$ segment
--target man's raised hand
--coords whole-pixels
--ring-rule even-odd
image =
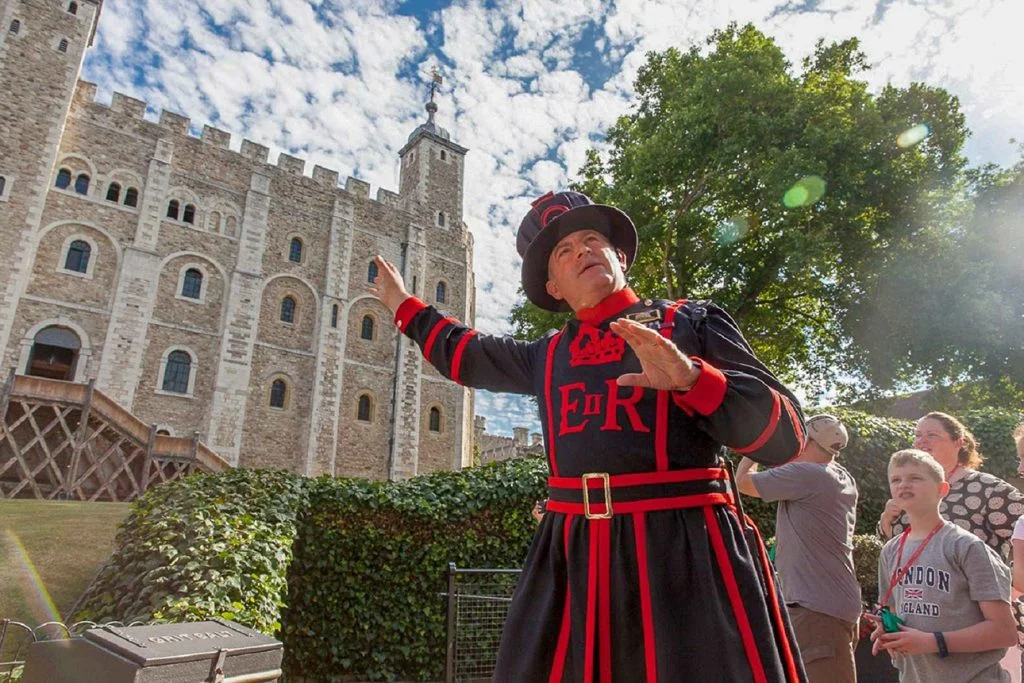
[[[373,260],[378,269],[378,273],[369,288],[370,292],[395,314],[399,307],[410,295],[405,287],[403,278],[396,267],[379,255]]]
[[[696,365],[672,342],[657,332],[631,320],[623,318],[611,323],[610,327],[613,332],[624,339],[634,352],[641,364],[642,372],[624,374],[617,378],[617,383],[622,386],[637,386],[659,390],[688,390],[695,384],[700,373],[700,367]]]

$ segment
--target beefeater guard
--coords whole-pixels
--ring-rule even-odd
[[[370,290],[394,313],[397,327],[420,346],[425,357],[443,376],[468,387],[536,396],[550,471],[547,510],[532,543],[505,624],[493,680],[499,683],[653,682],[790,683],[806,680],[786,611],[757,529],[738,512],[738,498],[722,453],[723,445],[764,465],[782,464],[800,453],[804,437],[803,413],[795,396],[758,360],[729,314],[710,302],[640,299],[626,284],[625,275],[637,255],[637,232],[629,216],[614,207],[596,204],[580,192],[549,192],[535,201],[518,229],[517,248],[522,258],[522,286],[528,298],[543,309],[576,313],[564,327],[532,342],[482,334],[409,294],[396,267],[377,256],[379,274]]]

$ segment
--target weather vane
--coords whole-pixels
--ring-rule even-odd
[[[438,87],[443,84],[443,79],[436,65],[432,67],[431,72],[430,101],[433,102],[435,93]]]

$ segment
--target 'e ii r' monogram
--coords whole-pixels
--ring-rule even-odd
[[[562,436],[582,432],[590,422],[590,417],[605,415],[600,431],[622,431],[623,427],[619,422],[620,408],[624,410],[624,414],[633,430],[637,432],[650,432],[649,428],[644,424],[636,406],[643,397],[643,388],[634,386],[629,396],[620,396],[619,391],[625,388],[618,385],[615,379],[607,379],[604,393],[587,393],[585,382],[576,382],[560,386],[560,428],[557,436]],[[580,415],[585,419],[577,421]],[[580,398],[582,398],[582,412]]]

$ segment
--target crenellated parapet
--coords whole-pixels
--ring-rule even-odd
[[[338,171],[318,165],[309,164],[306,160],[282,151],[273,162],[270,162],[270,147],[248,139],[242,139],[237,153],[231,149],[232,133],[205,123],[198,138],[203,143],[238,156],[240,162],[244,159],[248,165],[256,164],[263,167],[275,168],[280,172],[291,176],[304,177],[323,187],[393,207],[400,206],[401,198],[398,193],[380,187],[372,196],[370,184],[350,176],[346,178],[343,186],[338,185],[341,175]],[[148,125],[157,127],[174,135],[197,139],[192,133],[192,120],[188,117],[169,110],[159,110],[155,122],[146,118],[148,107],[146,102],[119,92],[113,92],[109,106],[97,100],[98,89],[96,84],[78,79],[73,101],[87,116],[89,111],[111,111],[143,122]],[[305,171],[311,165],[310,175]],[[261,169],[252,169],[258,172],[267,172]],[[159,133],[157,137],[169,137]]]

